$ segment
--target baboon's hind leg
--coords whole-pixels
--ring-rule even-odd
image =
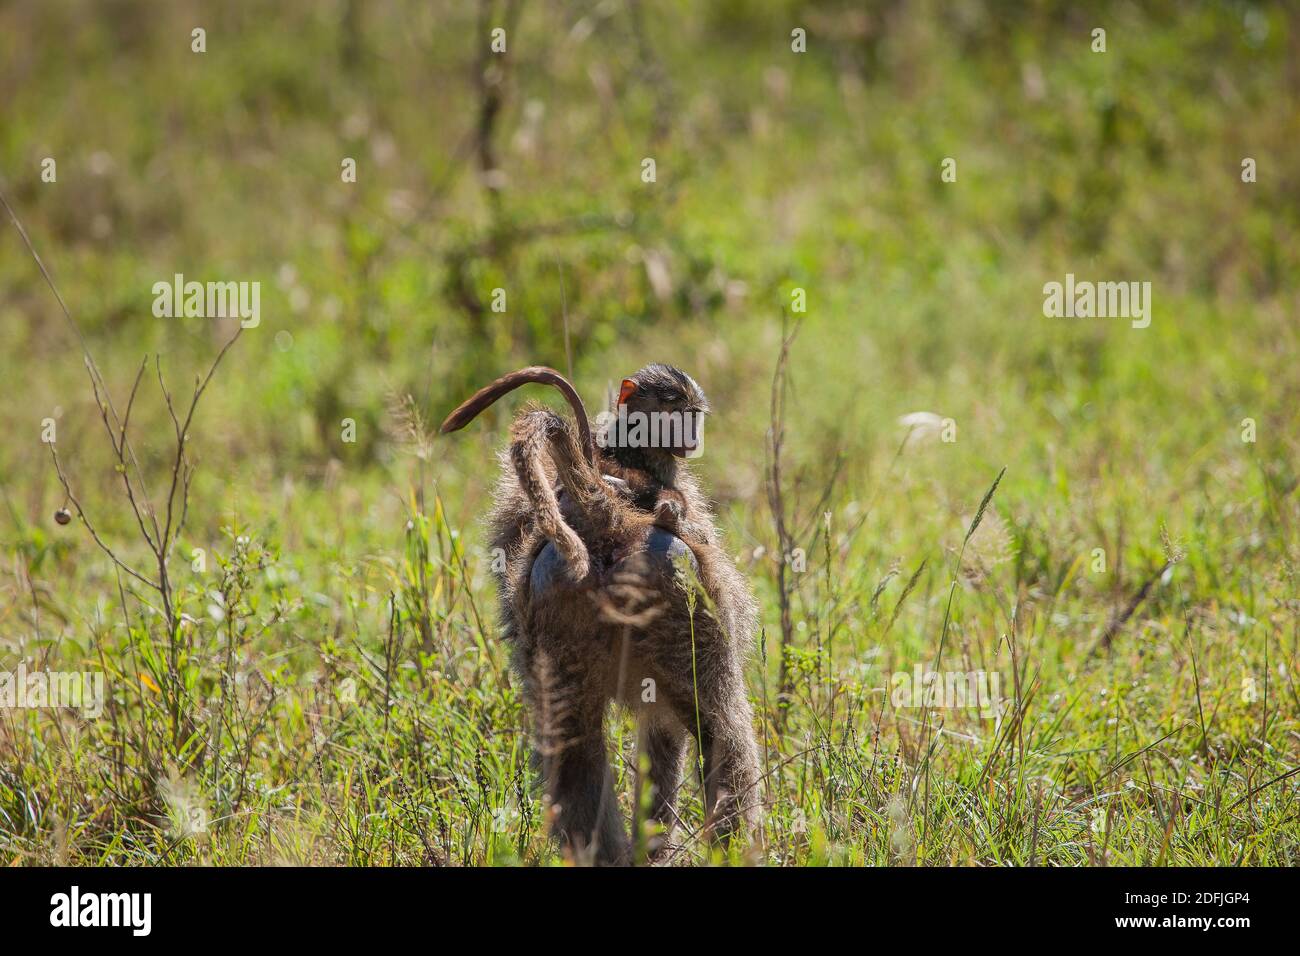
[[[550,664],[537,670],[533,704],[544,791],[552,812],[552,833],[577,861],[605,865],[625,865],[630,862],[630,846],[613,787],[613,772],[607,757],[604,724],[607,700],[592,671],[576,666],[570,670]]]
[[[707,825],[713,838],[723,840],[757,826],[761,806],[759,753],[753,730],[753,711],[746,692],[739,656],[729,646],[714,644],[697,655],[697,676],[695,680],[683,679],[669,689],[675,712],[690,734],[697,737],[704,764],[704,801]],[[671,656],[680,658],[671,673],[691,674],[689,650],[675,648]],[[670,657],[660,667],[673,663]]]
[[[651,840],[650,854],[653,859],[666,848],[668,840],[678,821],[677,806],[689,736],[685,729],[671,716],[652,714],[645,719],[643,735],[643,747],[649,762],[649,779],[652,789],[648,819],[662,827],[662,833]]]

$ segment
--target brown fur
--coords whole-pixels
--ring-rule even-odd
[[[491,543],[508,557],[498,577],[501,620],[537,726],[536,752],[553,815],[552,829],[571,851],[604,865],[630,862],[630,846],[613,790],[606,749],[604,720],[609,700],[617,700],[639,714],[652,787],[651,819],[672,830],[688,739],[695,736],[704,758],[705,796],[711,834],[723,838],[757,822],[759,761],[741,666],[756,629],[757,609],[744,579],[718,545],[719,535],[705,497],[684,463],[666,449],[602,449],[592,459],[572,424],[551,410],[532,406],[517,416],[496,491]],[[691,612],[686,581],[644,555],[645,542],[655,527],[667,528],[687,545],[695,560],[704,597]],[[549,542],[560,554],[570,575],[536,595],[531,590],[532,565]],[[690,386],[680,401],[706,405],[690,377],[664,366],[649,366],[627,381],[644,380],[646,393],[668,371]],[[646,678],[654,681],[655,700],[643,701]]]

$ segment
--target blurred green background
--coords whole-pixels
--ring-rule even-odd
[[[6,3],[0,12],[4,101],[0,156],[7,189],[111,380],[123,388],[141,355],[160,352],[179,376],[209,358],[228,330],[209,320],[153,318],[151,284],[172,277],[261,281],[263,324],[241,342],[204,415],[207,448],[229,463],[260,462],[272,475],[318,480],[333,460],[355,475],[386,463],[383,414],[390,393],[412,393],[432,416],[499,371],[533,361],[568,369],[561,314],[567,306],[573,371],[594,404],[610,381],[654,358],[688,367],[717,398],[716,432],[741,432],[732,452],[759,442],[777,327],[795,286],[808,290],[807,335],[793,358],[804,435],[827,429],[858,452],[898,413],[930,408],[963,424],[961,447],[991,462],[1050,461],[1051,445],[1094,446],[1093,467],[1120,460],[1151,485],[1207,440],[1231,437],[1241,417],[1293,406],[1294,287],[1300,163],[1295,158],[1300,39],[1281,4],[1194,4],[1152,13],[1135,4],[997,3],[287,3]],[[3,234],[4,343],[6,410],[21,435],[57,407],[68,444],[78,441],[86,398],[76,343],[11,228]],[[1152,281],[1156,321],[1139,333],[1119,321],[1044,319],[1041,286],[1069,272],[1083,278]],[[8,475],[35,480],[43,449],[24,439],[3,450]],[[506,56],[489,54],[487,34],[498,23],[509,31]],[[792,24],[809,31],[808,53],[790,52]],[[356,448],[340,441],[343,416],[359,421]],[[1107,28],[1107,53],[1090,52],[1093,26]],[[40,182],[42,158],[58,162],[58,183]],[[1241,183],[1240,161],[1257,160],[1258,183]],[[357,183],[340,182],[342,158],[356,158]],[[958,182],[940,182],[942,158],[957,160]],[[193,27],[207,30],[207,53],[190,51]],[[656,159],[657,183],[641,182],[642,158]],[[507,312],[491,311],[492,289],[506,290]],[[1285,416],[1265,431],[1287,434]]]

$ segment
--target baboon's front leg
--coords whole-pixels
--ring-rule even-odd
[[[753,711],[747,696],[738,654],[719,637],[716,642],[709,642],[698,654],[696,680],[677,689],[674,695],[674,706],[681,720],[697,738],[704,765],[704,800],[707,826],[713,838],[725,840],[758,824],[761,803],[759,755],[753,728]]]
[[[706,820],[711,833],[717,839],[727,840],[734,834],[753,829],[758,824],[761,801],[759,756],[753,732],[752,709],[741,683],[737,682],[705,720],[700,744],[704,759]]]

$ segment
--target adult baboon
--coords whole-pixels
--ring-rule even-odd
[[[555,370],[535,367],[512,373],[483,389],[446,418],[442,431],[457,431],[505,393],[533,381],[559,387],[575,412],[576,426],[546,407],[526,407],[513,424],[491,515],[492,545],[507,556],[497,575],[503,628],[537,724],[535,748],[552,811],[552,830],[574,853],[604,865],[630,862],[630,846],[614,794],[603,726],[609,702],[616,699],[639,715],[653,789],[650,817],[671,831],[689,738],[696,737],[703,760],[705,804],[710,833],[725,838],[757,821],[759,762],[741,664],[756,629],[757,608],[743,576],[721,550],[712,512],[683,459],[700,446],[700,421],[709,408],[699,384],[678,369],[655,363],[623,381],[612,422],[598,446],[578,393]],[[647,443],[642,423],[654,416],[685,423],[667,430],[668,442]]]

